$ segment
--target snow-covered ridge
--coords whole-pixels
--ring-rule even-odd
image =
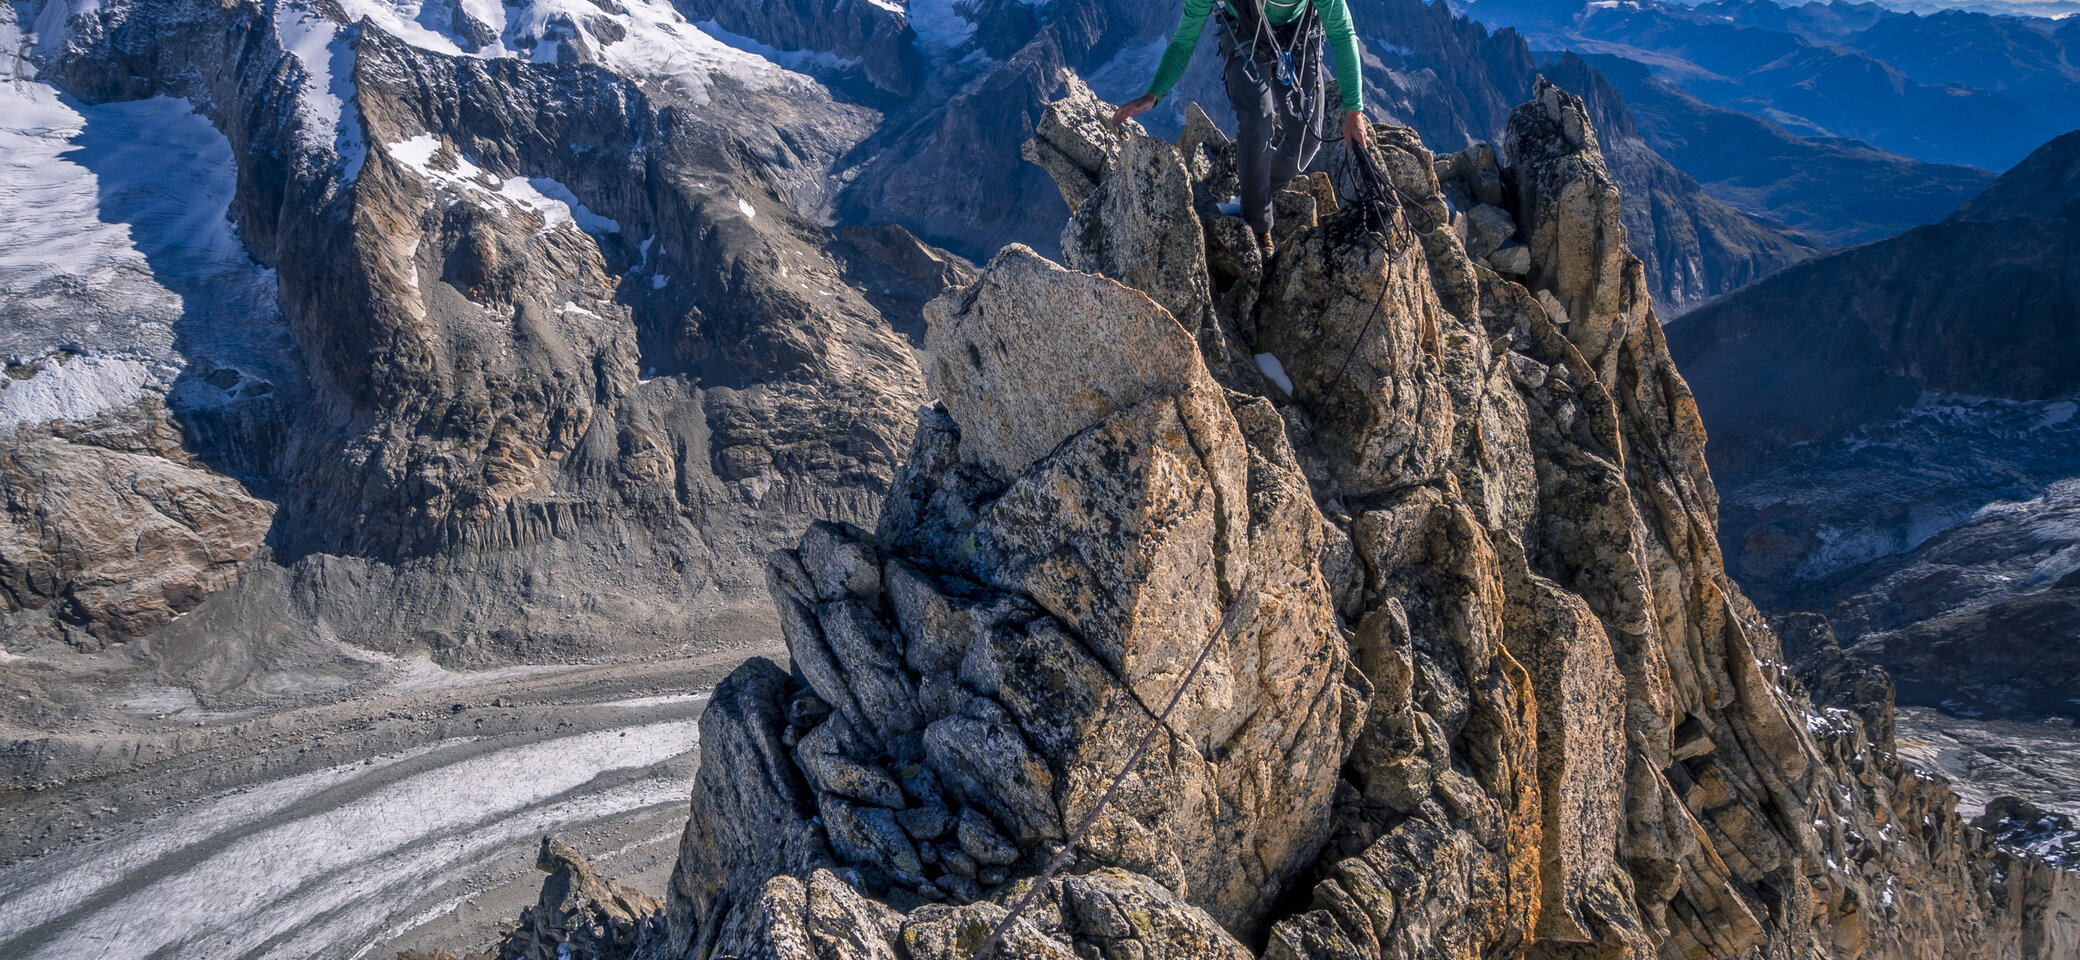
[[[339,5],[351,22],[363,20],[421,49],[454,57],[511,58],[546,64],[586,54],[619,75],[659,83],[698,103],[706,103],[714,76],[725,76],[749,88],[763,89],[816,82],[757,52],[739,49],[686,20],[667,0],[621,0],[622,13],[611,13],[587,0],[541,0],[505,5],[491,0],[342,0]]]
[[[357,113],[348,111],[346,105],[354,99],[352,76],[355,54],[342,35],[342,27],[315,10],[278,0],[271,13],[278,44],[301,64],[307,77],[298,109],[303,118],[305,145],[317,152],[330,151],[340,159],[342,180],[350,182],[357,178],[367,152]]]

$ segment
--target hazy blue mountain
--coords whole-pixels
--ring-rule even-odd
[[[1953,84],[2004,94],[2061,130],[2080,126],[2080,22],[1956,9],[1925,14],[1888,10],[1873,4],[1834,3],[1785,8],[1765,0],[1717,0],[1693,11],[1700,16],[1722,16],[1739,25],[1792,33],[1812,43],[1858,52],[1890,64],[1923,84]]]
[[[2075,27],[2071,22],[1960,11],[1924,16],[1854,2],[1783,7],[1768,0],[1720,0],[1696,6],[1652,0],[1589,3],[1584,0],[1475,0],[1466,9],[1489,26],[1517,28],[1538,48],[1627,58],[1709,103],[1766,119],[1799,136],[1855,139],[1920,160],[2002,169],[2018,161],[2037,144],[2080,123],[2080,72],[2071,67]]]
[[[1729,567],[1767,610],[1823,610],[1835,615],[1844,643],[1908,676],[1938,679],[1959,650],[1980,650],[1961,702],[1983,710],[2070,711],[2028,677],[2051,661],[2025,655],[2040,640],[2044,657],[2066,657],[2080,626],[2080,555],[2068,533],[2080,458],[2080,131],[2050,142],[1947,220],[1792,267],[1669,324],[1670,349],[1692,387],[1711,438],[1707,451],[1720,485],[1721,543]],[[1943,683],[1901,687],[1933,706]]]
[[[1836,247],[1874,241],[1942,218],[1993,181],[1994,174],[1970,166],[1926,163],[1852,139],[1801,137],[1767,120],[1707,103],[1671,83],[1654,78],[1643,64],[1616,57],[1587,57],[1619,92],[1642,138],[1678,168],[1700,181],[1711,196],[1751,214],[1771,218]]]

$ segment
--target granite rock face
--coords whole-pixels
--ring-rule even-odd
[[[86,421],[55,421],[9,432],[0,448],[0,490],[5,490],[5,515],[0,517],[0,610],[15,624],[38,623],[84,651],[140,637],[195,608],[210,593],[233,580],[238,564],[259,552],[275,508],[249,494],[237,481],[212,471],[181,447],[181,431],[156,397],[149,397]]]
[[[282,355],[264,402],[249,397],[240,368],[210,367],[210,350],[275,331],[252,315],[206,330],[193,307],[175,316],[161,385],[200,486],[224,491],[211,508],[169,513],[174,525],[231,521],[210,556],[175,561],[162,591],[146,576],[102,570],[47,529],[20,533],[65,556],[22,556],[6,612],[13,653],[35,636],[131,639],[192,610],[169,628],[174,644],[261,648],[286,637],[332,637],[394,653],[420,647],[448,666],[647,653],[699,621],[706,641],[743,639],[743,620],[767,620],[761,557],[818,517],[869,521],[898,466],[924,386],[908,334],[922,335],[921,304],[972,275],[972,267],[893,226],[832,228],[818,213],[830,163],[866,136],[873,112],[837,101],[819,82],[708,38],[667,6],[604,4],[583,18],[530,8],[482,34],[456,6],[455,25],[400,23],[386,4],[181,4],[128,0],[90,10],[51,4],[28,48],[40,80],[92,104],[164,96],[188,101],[222,140],[234,178],[225,214],[237,234],[229,243],[264,268]],[[796,10],[863,57],[914,41],[900,17],[868,3],[850,11]],[[81,529],[98,523],[78,486],[37,485],[45,499],[19,508]],[[97,599],[116,575],[130,594],[168,594],[159,611]],[[254,688],[242,676],[185,677],[204,694]],[[84,598],[48,625],[29,609],[61,595]],[[14,462],[32,473],[49,454],[23,448]],[[878,81],[899,89],[908,76],[899,65]],[[73,444],[74,459],[109,457]]]
[[[1379,126],[1375,150],[1397,198],[1367,211],[1329,174],[1298,180],[1279,197],[1284,239],[1268,264],[1204,196],[1221,176],[1219,142],[1190,136],[1184,148],[1089,123],[1110,107],[1082,95],[1050,105],[1064,195],[1083,197],[1064,243],[1097,272],[1070,270],[1015,246],[927,309],[934,407],[920,411],[913,449],[875,530],[821,523],[769,567],[794,671],[751,660],[717,692],[658,957],[963,957],[1030,893],[1001,950],[1017,957],[2062,957],[2073,939],[2074,876],[1992,844],[1957,818],[1949,789],[1893,760],[1888,736],[1852,708],[1816,708],[1769,628],[1724,573],[1697,409],[1669,356],[1585,107],[1544,83],[1513,115],[1492,184],[1479,157],[1434,158],[1409,131]],[[1494,192],[1531,264],[1519,284],[1468,255],[1445,191]],[[1040,879],[1146,733],[1153,742],[1053,879]],[[1164,238],[1164,252],[1130,263],[1105,254],[1130,237]],[[1179,274],[1172,252],[1197,238],[1207,265]]]

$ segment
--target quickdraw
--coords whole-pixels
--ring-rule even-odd
[[[1304,130],[1313,124],[1318,103],[1317,91],[1301,82],[1309,73],[1309,56],[1313,57],[1312,69],[1318,74],[1322,52],[1317,36],[1321,29],[1319,13],[1310,0],[1299,0],[1308,4],[1301,16],[1291,25],[1291,44],[1280,44],[1277,29],[1270,26],[1264,0],[1249,0],[1250,18],[1253,22],[1243,64],[1244,75],[1254,84],[1262,84],[1263,76],[1257,61],[1264,46],[1268,46],[1272,55],[1273,77],[1283,90],[1281,94],[1287,114],[1298,118]]]

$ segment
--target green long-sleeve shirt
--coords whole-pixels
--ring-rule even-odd
[[[1299,18],[1311,2],[1319,13],[1326,36],[1333,48],[1335,67],[1343,107],[1347,112],[1363,108],[1362,87],[1358,63],[1359,46],[1345,0],[1263,0],[1266,17],[1271,25],[1284,26]],[[1179,80],[1190,59],[1215,0],[1184,0],[1184,9],[1177,28],[1161,59],[1157,72],[1148,92],[1159,98],[1167,95]],[[1220,0],[1231,12],[1235,9],[1229,0]]]

